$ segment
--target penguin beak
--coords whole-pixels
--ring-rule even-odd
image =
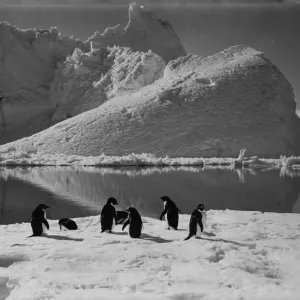
[[[51,207],[46,205],[45,206],[46,209]]]

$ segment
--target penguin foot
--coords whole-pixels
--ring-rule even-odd
[[[201,237],[197,236],[196,235],[195,239],[203,239]]]

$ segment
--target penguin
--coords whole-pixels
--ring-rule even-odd
[[[124,222],[128,217],[128,212],[126,211],[117,211],[117,224],[123,224]]]
[[[129,225],[128,234],[129,234],[131,238],[140,238],[141,236],[142,229],[143,225],[141,217],[138,211],[133,207],[129,207],[127,210],[128,214],[128,217],[122,228],[122,230],[123,232],[127,225]]]
[[[50,207],[44,204],[39,204],[32,213],[31,218],[31,225],[33,233],[30,237],[35,236],[41,236],[46,234],[46,231],[50,229],[49,223],[48,222],[46,218],[46,209]]]
[[[114,206],[118,204],[116,199],[112,197],[111,197],[109,198],[108,198],[107,202],[104,206],[101,212],[100,220],[101,226],[101,233],[105,231],[111,233],[113,228],[113,222],[115,219],[115,225],[117,225],[117,215],[116,210]]]
[[[58,223],[61,231],[63,227],[64,228],[70,230],[77,230],[78,228],[78,227],[75,221],[71,219],[67,218],[63,218],[61,219],[60,219]]]
[[[204,205],[203,204],[199,204],[196,209],[192,212],[190,219],[189,226],[189,233],[188,237],[183,240],[187,240],[189,239],[193,236],[194,236],[199,239],[204,229],[205,228],[206,228],[207,217]]]
[[[162,220],[163,216],[166,215],[166,219],[165,217],[168,231],[171,228],[175,230],[179,229],[178,228],[178,220],[179,218],[178,213],[181,212],[177,207],[175,203],[167,196],[162,196],[160,199],[163,201],[164,205],[164,209],[160,216],[160,220]]]

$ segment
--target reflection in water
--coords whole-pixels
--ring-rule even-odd
[[[203,202],[208,209],[218,209],[253,210],[273,212],[299,212],[299,204],[296,204],[300,190],[300,177],[296,170],[268,170],[234,169],[230,167],[207,167],[203,168],[195,167],[135,168],[128,167],[110,168],[82,167],[36,167],[32,168],[0,168],[0,224],[6,224],[16,222],[29,221],[31,212],[40,202],[52,206],[47,215],[51,219],[58,219],[64,217],[79,217],[99,214],[108,197],[112,196],[116,197],[120,205],[118,209],[123,209],[129,206],[135,206],[143,216],[158,217],[162,209],[161,196],[166,195],[170,196],[184,213],[190,213],[198,203]]]
[[[295,213],[300,213],[300,194],[298,194],[298,196],[297,200],[293,206],[292,212]]]

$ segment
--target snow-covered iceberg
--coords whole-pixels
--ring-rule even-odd
[[[57,108],[52,118],[55,121],[61,121],[73,116],[97,107],[109,99],[117,95],[135,90],[150,84],[163,77],[164,70],[166,65],[163,59],[159,56],[150,51],[146,53],[142,52],[133,52],[128,48],[119,47],[107,48],[99,47],[95,49],[95,44],[91,41],[92,47],[91,51],[84,53],[77,47],[71,56],[68,56],[66,62],[59,65],[55,75],[54,80],[51,86],[50,97],[51,104]]]
[[[2,143],[37,132],[56,122],[63,121],[45,130],[7,145],[0,147],[0,152],[8,153],[7,149],[15,149],[18,154],[33,148],[39,154],[98,156],[102,154],[120,156],[134,154],[150,153],[159,157],[234,157],[240,149],[246,148],[249,156],[277,158],[281,155],[300,155],[300,121],[295,112],[296,106],[292,87],[280,71],[262,53],[252,48],[240,45],[231,47],[217,54],[205,58],[198,55],[186,54],[184,48],[169,24],[155,16],[142,6],[131,4],[129,10],[129,21],[125,29],[118,26],[108,29],[102,34],[96,33],[84,43],[73,39],[61,39],[55,29],[46,32],[48,41],[53,34],[53,40],[59,39],[58,45],[65,44],[63,54],[55,60],[47,60],[54,64],[45,81],[41,80],[30,92],[36,92],[41,83],[46,98],[35,97],[34,108],[27,104],[31,102],[26,98],[19,106],[23,109],[22,113],[11,104],[6,95],[1,102],[2,122],[4,127]],[[24,109],[34,111],[41,119],[41,114],[37,111],[41,102],[48,115],[37,122],[31,117],[29,121],[32,129],[28,130],[23,121]],[[12,127],[18,122],[20,126],[9,132],[9,123]],[[18,79],[24,77],[24,66],[20,72]],[[257,164],[262,162],[256,159],[247,163]],[[8,106],[12,114],[7,116]],[[19,34],[18,30],[14,29],[15,35]],[[34,71],[37,78],[40,72]],[[8,68],[9,72],[14,72],[12,68]]]
[[[282,154],[300,154],[300,121],[295,112],[295,105],[292,87],[276,67],[263,57],[263,53],[245,46],[234,46],[215,55],[205,58],[191,54],[169,62],[162,78],[133,92],[117,96],[94,109],[62,122],[42,132],[0,148],[11,146],[20,151],[32,146],[41,154],[57,154],[95,156],[105,153],[109,155],[126,155],[132,153],[152,153],[157,156],[214,157],[233,157],[241,148],[245,147],[249,156],[270,157],[278,157]]]
[[[103,34],[96,32],[85,42],[69,37],[62,37],[60,33],[55,27],[48,30],[34,29],[21,30],[5,22],[0,24],[0,145],[35,133],[49,127],[59,121],[98,106],[114,93],[101,90],[108,87],[117,90],[123,88],[137,88],[147,84],[151,84],[153,80],[162,77],[164,67],[170,60],[186,54],[183,46],[168,22],[157,17],[142,6],[131,4],[129,10],[129,22],[123,29],[119,24],[115,27],[106,29]],[[123,80],[123,85],[111,87],[109,82],[110,74],[118,73],[118,81],[114,76],[115,85]],[[119,45],[120,49],[112,48]],[[66,109],[69,104],[70,108]]]

